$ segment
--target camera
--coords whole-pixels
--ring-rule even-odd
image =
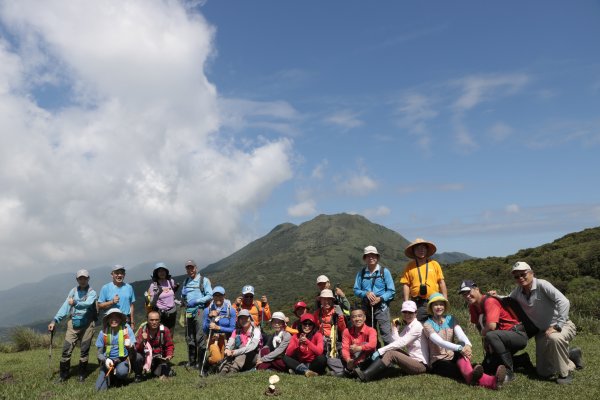
[[[420,284],[419,293],[420,296],[422,297],[426,296],[427,292],[427,285],[425,284]]]

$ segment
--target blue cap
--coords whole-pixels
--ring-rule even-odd
[[[213,294],[218,293],[224,295],[225,293],[225,289],[221,286],[217,286],[213,288]]]
[[[250,294],[254,295],[254,287],[250,285],[245,285],[242,289],[242,294]]]

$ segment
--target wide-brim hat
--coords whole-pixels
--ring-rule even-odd
[[[328,277],[324,275],[320,275],[319,277],[318,275],[316,282],[317,284],[322,283],[330,282]]]
[[[450,306],[449,302],[441,293],[437,292],[432,294],[429,298],[427,306],[427,311],[429,315],[433,315],[432,308],[433,303],[437,302],[441,302],[440,301],[445,303],[445,308],[444,313],[446,313],[450,310]]]
[[[414,252],[414,247],[421,244],[425,244],[428,248],[427,252],[426,257],[427,258],[431,257],[437,250],[436,246],[431,242],[425,240],[421,238],[417,238],[414,242],[410,243],[405,249],[404,253],[405,253],[406,257],[413,259],[415,259],[416,258]]]
[[[371,245],[367,246],[366,246],[363,251],[363,260],[365,256],[369,254],[374,254],[380,257],[380,255],[376,247]]]
[[[118,308],[112,308],[108,310],[103,318],[103,325],[107,325],[108,321],[109,318],[114,315],[118,315],[120,318],[122,323],[126,322],[127,318],[125,314],[121,312],[122,311]]]
[[[324,298],[328,298],[335,299],[335,297],[333,293],[330,289],[324,289],[320,292],[319,299]]]
[[[155,267],[153,271],[153,276],[157,276],[158,272],[158,270],[163,269],[166,271],[167,276],[170,275],[170,272],[167,266],[164,262],[160,262],[155,264]]]

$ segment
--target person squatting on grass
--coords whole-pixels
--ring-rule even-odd
[[[473,280],[463,280],[458,291],[469,304],[470,321],[475,324],[483,339],[486,356],[491,358],[493,366],[503,364],[506,368],[506,381],[511,381],[515,379],[514,372],[515,368],[513,355],[527,346],[528,337],[523,324],[512,312],[493,296],[484,295]]]
[[[160,316],[160,323],[164,325],[173,334],[176,322],[177,308],[175,302],[175,294],[179,288],[179,284],[175,283],[171,276],[169,271],[165,263],[160,262],[155,264],[155,268],[152,275],[152,282],[147,290],[147,294],[150,308],[154,311],[158,311]]]
[[[332,374],[336,376],[344,376],[344,366],[340,356],[342,335],[346,328],[345,319],[343,314],[337,314],[334,305],[334,296],[332,291],[328,289],[324,289],[319,296],[319,301],[321,306],[313,315],[318,329],[323,336],[324,347],[324,351],[327,361],[327,365],[330,369]]]
[[[262,336],[260,328],[252,323],[252,319],[249,310],[241,310],[237,317],[237,327],[232,334],[225,347],[224,356],[224,360],[220,368],[219,373],[223,375],[230,373],[240,372],[249,370],[255,367],[259,349],[262,341]]]
[[[404,373],[412,375],[421,374],[426,372],[427,359],[427,340],[422,334],[423,328],[420,322],[416,318],[417,305],[411,300],[403,302],[401,311],[404,327],[399,334],[398,327],[399,323],[393,325],[392,330],[393,342],[379,349],[372,354],[371,358],[374,362],[364,371],[358,370],[356,371],[360,380],[366,382],[374,379],[381,375],[382,372],[393,364],[397,365]]]
[[[77,286],[70,291],[65,301],[56,314],[48,326],[48,331],[53,332],[55,328],[64,318],[68,316],[67,328],[65,336],[60,364],[59,377],[59,382],[63,382],[69,377],[71,355],[78,341],[80,342],[80,354],[78,370],[78,379],[80,383],[86,379],[89,351],[94,334],[95,326],[95,321],[97,317],[96,303],[97,297],[96,292],[89,285],[89,274],[87,270],[83,269],[76,272]]]
[[[200,368],[206,351],[206,339],[203,333],[202,325],[203,323],[203,312],[212,299],[213,295],[210,280],[200,274],[197,270],[197,266],[194,260],[188,260],[185,264],[185,269],[188,276],[184,280],[182,291],[182,299],[185,309],[185,319],[186,337],[188,348],[188,360],[187,367],[194,368]]]
[[[573,379],[572,370],[583,368],[582,354],[579,348],[569,349],[569,345],[576,335],[576,327],[569,317],[570,301],[548,281],[536,278],[530,266],[525,262],[519,261],[514,264],[511,273],[518,286],[510,293],[510,297],[516,299],[525,313],[538,329],[539,333],[535,336],[536,342],[536,371],[539,376],[548,379],[553,379],[560,384],[570,384]]]
[[[160,314],[156,311],[150,311],[147,316],[147,322],[141,325],[136,334],[136,362],[134,366],[135,376],[135,382],[141,381],[143,374],[151,372],[161,380],[174,375],[174,370],[171,369],[170,362],[174,354],[174,346],[169,328],[163,325],[160,321]]]
[[[352,310],[350,315],[352,322],[352,326],[343,331],[342,340],[342,358],[346,365],[345,372],[347,376],[355,376],[362,370],[367,368],[371,362],[371,356],[377,347],[377,333],[375,329],[365,324],[366,316],[364,310],[358,308]]]
[[[499,389],[504,382],[506,375],[506,369],[504,365],[498,366],[495,376],[485,374],[481,365],[472,366],[471,362],[472,354],[472,347],[471,343],[456,319],[446,313],[449,309],[449,301],[440,293],[435,293],[430,296],[427,309],[430,316],[424,325],[424,336],[428,338],[429,359],[432,373],[459,380],[463,379],[468,384],[481,386],[490,389]],[[457,338],[458,344],[454,343]]]
[[[281,312],[274,312],[271,318],[271,326],[274,332],[272,335],[266,335],[265,344],[261,349],[256,364],[256,368],[259,370],[264,370],[269,369],[282,372],[288,371],[282,358],[288,348],[292,335],[286,331],[286,316]]]
[[[95,386],[97,390],[107,390],[110,385],[112,385],[111,376],[118,380],[124,381],[127,377],[130,369],[130,354],[135,356],[134,347],[136,342],[134,334],[129,324],[126,323],[127,317],[117,308],[109,309],[103,319],[103,327],[99,333],[96,342],[96,346],[98,349],[98,360],[100,365],[99,374]]]
[[[366,246],[363,251],[363,260],[366,264],[356,275],[355,281],[353,289],[356,296],[362,299],[362,306],[366,313],[366,324],[376,329],[375,322],[379,328],[379,331],[383,341],[386,345],[393,341],[391,333],[391,320],[389,304],[394,298],[395,294],[395,287],[393,279],[389,269],[379,264],[380,255],[375,246]]]
[[[229,299],[225,299],[225,289],[221,286],[216,286],[213,290],[213,299],[204,312],[203,329],[205,335],[209,338],[207,347],[208,355],[205,355],[206,361],[198,360],[202,363],[205,363],[205,367],[201,373],[208,372],[211,368],[215,367],[223,360],[224,356],[225,344],[236,327],[236,311]]]
[[[422,323],[428,319],[427,308],[428,299],[434,293],[440,292],[443,296],[447,298],[447,290],[443,273],[441,268],[437,261],[429,259],[438,250],[433,243],[420,238],[418,238],[405,248],[405,256],[412,260],[407,264],[399,282],[403,285],[403,301],[413,300],[417,305],[417,319]]]
[[[291,374],[305,375],[307,377],[312,377],[325,374],[327,361],[324,354],[323,335],[320,333],[314,316],[309,313],[305,313],[300,318],[300,332],[293,336],[283,358],[285,364]]]
[[[117,264],[113,266],[111,274],[112,278],[112,282],[105,284],[101,289],[98,300],[98,308],[102,310],[107,310],[116,307],[126,316],[127,323],[132,327],[134,327],[134,310],[135,296],[134,291],[131,285],[124,282],[126,271],[125,267]]]

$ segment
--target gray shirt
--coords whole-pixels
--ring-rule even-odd
[[[561,329],[565,322],[569,320],[568,316],[570,307],[570,302],[565,296],[548,281],[541,279],[533,278],[530,294],[528,297],[523,291],[523,288],[519,286],[512,291],[510,296],[518,301],[527,315],[542,333],[551,326],[558,325]]]

